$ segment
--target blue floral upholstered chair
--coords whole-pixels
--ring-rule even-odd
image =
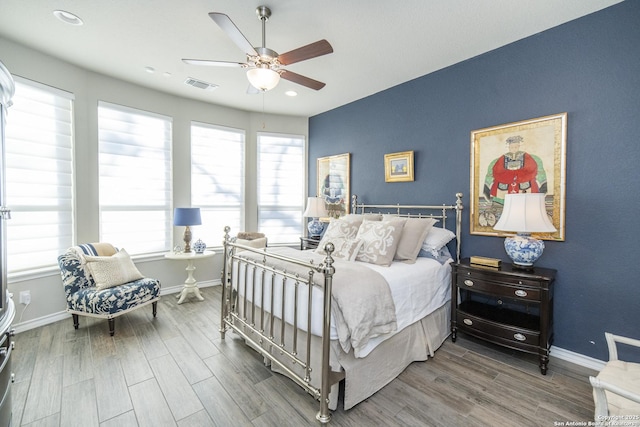
[[[83,315],[108,319],[110,336],[114,336],[115,318],[132,310],[151,304],[154,318],[157,313],[157,303],[160,297],[160,282],[155,279],[143,277],[136,267],[127,253],[124,249],[118,250],[112,245],[108,243],[93,243],[71,247],[63,254],[58,257],[58,263],[60,268],[64,290],[66,295],[67,311],[72,314],[75,329],[79,328],[79,315]]]

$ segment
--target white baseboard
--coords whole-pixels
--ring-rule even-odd
[[[34,319],[13,324],[12,327],[15,333],[20,333],[56,322],[62,320],[69,319],[71,315],[65,311],[59,311],[61,312],[54,313]],[[178,285],[174,286],[161,288],[161,296],[177,293],[183,289],[183,285]],[[221,280],[214,280],[198,282],[198,287],[202,288],[221,285]]]
[[[15,333],[19,333],[23,332],[63,320],[70,318],[71,315],[65,311],[60,311],[62,312],[54,313],[49,315],[26,321],[18,323],[14,323],[12,327]]]
[[[585,368],[591,369],[598,372],[604,367],[606,362],[564,349],[555,346],[551,346],[550,351],[550,356],[566,361]]]

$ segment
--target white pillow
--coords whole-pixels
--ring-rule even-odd
[[[267,238],[265,237],[259,237],[261,238],[257,238],[250,240],[241,239],[237,238],[236,243],[258,249],[262,249],[266,248],[267,242]],[[235,253],[238,253],[244,251],[244,249],[237,248]]]
[[[341,219],[352,220],[357,220],[359,219],[361,221],[365,220],[370,221],[380,221],[384,218],[382,214],[369,213],[365,213],[363,214],[348,214],[342,217],[341,218]]]
[[[333,239],[338,238],[352,239],[356,237],[361,223],[362,223],[362,218],[357,218],[354,216],[353,218],[337,219],[331,219],[329,225],[317,247],[314,252],[324,254],[324,248],[327,243]]]
[[[457,236],[451,231],[445,228],[437,227],[432,227],[429,231],[423,243],[421,248],[426,251],[431,253],[435,257],[437,257],[441,248],[443,247]]]
[[[86,266],[94,280],[98,290],[105,289],[120,285],[140,279],[144,277],[135,266],[128,253],[122,249],[111,256],[85,256]]]
[[[359,250],[363,243],[363,241],[359,239],[347,238],[340,237],[336,237],[329,240],[334,245],[335,249],[332,256],[350,261],[354,261],[358,254]],[[324,246],[320,247],[319,245],[316,252],[325,255]]]
[[[422,247],[427,235],[433,226],[439,220],[431,218],[396,218],[404,222],[404,226],[400,238],[394,259],[398,261],[404,261],[407,263],[414,263]],[[386,215],[382,219],[387,220],[393,218],[392,216]]]
[[[389,266],[393,260],[400,238],[404,224],[402,220],[393,220],[389,221],[364,221],[360,227],[357,235],[357,239],[361,239],[363,243],[356,257],[356,261],[361,261],[379,265]]]

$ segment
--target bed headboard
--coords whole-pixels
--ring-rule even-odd
[[[358,214],[373,213],[392,214],[403,217],[422,218],[432,218],[440,220],[439,224],[442,228],[446,228],[447,220],[452,215],[455,219],[455,229],[453,230],[456,236],[456,260],[460,262],[461,250],[461,230],[462,212],[463,208],[462,199],[462,193],[456,193],[456,202],[452,205],[402,205],[398,204],[392,205],[377,205],[361,203],[357,200],[357,195],[353,195],[351,204],[352,212]]]

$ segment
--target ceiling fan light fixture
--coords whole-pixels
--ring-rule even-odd
[[[247,77],[251,85],[257,89],[264,92],[268,91],[276,87],[279,82],[280,78],[280,74],[272,69],[264,67],[260,67],[258,68],[254,68],[247,71]]]

